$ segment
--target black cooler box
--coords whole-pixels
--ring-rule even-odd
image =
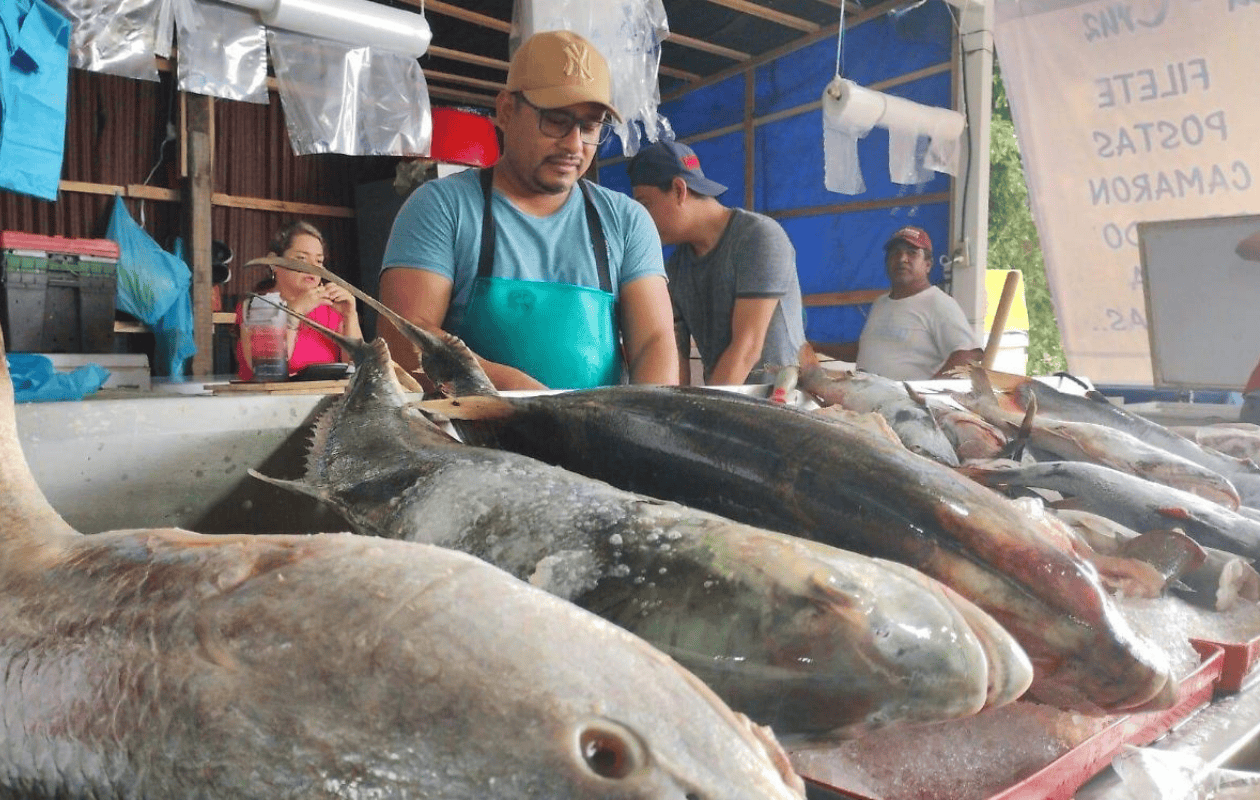
[[[104,239],[76,239],[3,230],[0,234],[0,259],[3,263],[2,283],[3,303],[0,307],[0,316],[7,350],[17,352],[60,353],[100,353],[113,351],[113,342],[116,278],[119,248],[115,241]]]

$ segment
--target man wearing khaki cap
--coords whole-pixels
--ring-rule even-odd
[[[581,180],[618,115],[611,101],[611,83],[606,61],[588,40],[570,31],[539,32],[525,41],[511,59],[506,88],[496,97],[496,122],[503,135],[503,154],[492,169],[467,171],[423,184],[405,203],[395,220],[382,263],[379,299],[419,325],[453,332],[468,343],[499,389],[579,388],[620,382],[625,374],[635,383],[677,383],[678,363],[659,236],[648,213],[627,196]],[[401,365],[414,368],[416,360],[409,345],[387,327],[381,331]]]

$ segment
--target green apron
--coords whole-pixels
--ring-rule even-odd
[[[494,278],[495,227],[491,211],[492,171],[484,168],[480,178],[484,199],[484,209],[478,271],[462,322],[456,332],[472,350],[486,359],[518,368],[550,388],[586,388],[622,382],[622,357],[617,325],[617,309],[611,281],[606,240],[586,182],[580,181],[591,240],[600,276],[600,289],[561,283]]]

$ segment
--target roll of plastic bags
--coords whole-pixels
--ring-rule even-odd
[[[863,138],[877,125],[889,132],[889,175],[893,182],[905,185],[921,184],[931,178],[934,171],[956,175],[961,136],[965,126],[965,117],[956,111],[922,104],[862,87],[852,81],[837,76],[830,81],[823,94],[822,107],[824,126],[825,181],[828,190],[852,194],[865,191],[857,156],[857,140]]]

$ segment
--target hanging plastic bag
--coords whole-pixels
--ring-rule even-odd
[[[607,60],[613,81],[612,101],[623,120],[614,127],[627,157],[635,155],[640,149],[641,133],[651,142],[674,139],[674,133],[668,120],[657,112],[660,101],[658,74],[662,42],[669,34],[667,15],[662,0],[621,0],[593,3],[588,0],[524,0],[515,4],[509,43],[511,53],[523,41],[536,32],[551,30],[570,30],[587,38]]]
[[[0,72],[0,187],[50,200],[56,200],[63,159],[68,86],[70,22],[41,0],[0,0],[0,33],[5,47]]]
[[[111,373],[99,364],[91,363],[63,373],[56,370],[51,359],[45,355],[29,353],[8,353],[7,361],[17,403],[78,400],[99,390],[109,378]]]
[[[117,273],[116,307],[144,322],[155,336],[154,374],[183,377],[185,363],[196,351],[190,290],[191,271],[181,256],[165,252],[131,217],[121,196],[116,196],[106,237],[118,243],[120,251]]]

